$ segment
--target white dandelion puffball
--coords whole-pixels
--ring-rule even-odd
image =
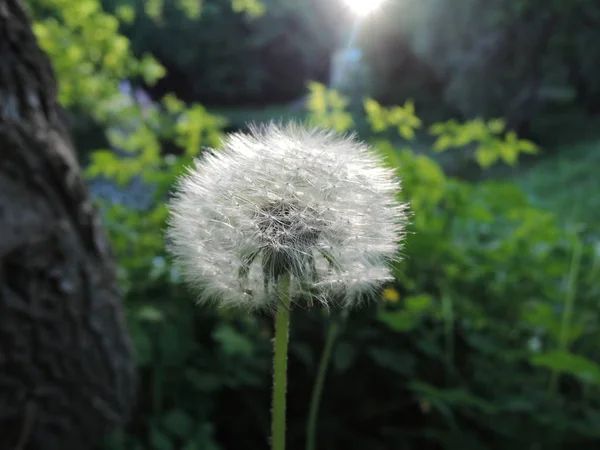
[[[222,150],[207,152],[179,179],[175,193],[169,204],[170,216],[168,232],[169,248],[182,269],[186,280],[200,290],[200,302],[214,301],[223,306],[239,306],[251,309],[274,309],[277,304],[277,278],[284,273],[290,273],[292,298],[316,300],[328,307],[333,303],[352,306],[369,297],[382,282],[392,279],[388,264],[397,259],[404,233],[406,205],[396,199],[401,183],[369,147],[352,136],[342,136],[330,131],[293,123],[284,125],[251,126],[249,134],[234,133],[224,139]]]

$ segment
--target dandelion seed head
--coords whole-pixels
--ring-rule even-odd
[[[187,281],[199,289],[201,302],[214,301],[223,306],[238,306],[250,309],[272,309],[277,305],[276,278],[286,271],[292,276],[292,298],[297,299],[312,298],[326,306],[353,306],[370,297],[383,282],[392,279],[388,263],[397,259],[404,233],[407,206],[396,199],[400,185],[392,170],[385,168],[377,155],[353,136],[343,136],[327,130],[292,123],[286,125],[272,124],[250,128],[250,134],[234,133],[224,139],[222,150],[206,153],[180,178],[169,206],[170,216],[168,232],[169,248],[176,258]]]

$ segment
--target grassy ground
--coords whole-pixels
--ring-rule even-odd
[[[568,225],[584,224],[589,231],[600,234],[600,137],[583,140],[574,144],[562,144],[558,151],[547,157],[541,156],[538,162],[533,164],[525,171],[510,177],[530,195],[533,201],[541,206],[555,211],[562,222]]]

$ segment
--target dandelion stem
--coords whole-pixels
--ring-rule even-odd
[[[290,273],[284,273],[279,278],[278,286],[279,304],[276,315],[275,322],[274,358],[273,394],[272,425],[272,450],[285,450],[286,414],[287,367],[287,359],[289,335],[290,311]]]
[[[333,347],[339,331],[339,325],[337,321],[333,321],[329,327],[324,348],[320,360],[316,379],[312,394],[307,422],[306,441],[306,450],[316,450],[316,425],[324,383]]]

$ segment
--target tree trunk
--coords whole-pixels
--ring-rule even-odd
[[[101,231],[86,191],[68,134],[60,119],[56,96],[56,84],[49,60],[39,48],[20,0],[0,0],[0,449],[87,450],[98,446],[109,431],[123,422],[131,409],[135,392],[135,375],[130,342],[127,335],[114,266],[105,235]]]

